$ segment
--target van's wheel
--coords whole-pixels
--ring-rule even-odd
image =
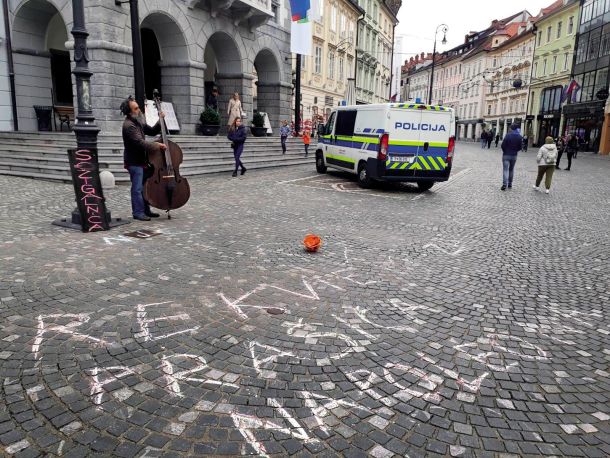
[[[322,174],[327,172],[327,168],[324,161],[323,154],[319,152],[317,153],[316,154],[316,169],[318,173]]]
[[[366,163],[361,161],[358,167],[358,178],[357,178],[359,186],[363,188],[368,188],[372,185],[373,181],[368,175],[366,168]]]
[[[417,184],[419,191],[424,192],[429,190],[433,187],[434,183],[435,182],[429,181],[418,181]]]

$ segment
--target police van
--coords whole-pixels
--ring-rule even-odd
[[[441,106],[435,106],[417,103],[390,103],[339,107],[332,112],[326,124],[318,127],[318,142],[316,150],[316,168],[319,173],[326,173],[328,167],[357,174],[358,183],[363,187],[368,187],[375,181],[415,182],[422,191],[428,190],[437,182],[448,181],[451,172],[455,143],[455,115],[453,109]]]

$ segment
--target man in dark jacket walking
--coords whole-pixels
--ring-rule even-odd
[[[149,127],[143,119],[143,115],[137,102],[130,95],[121,105],[121,111],[126,117],[122,129],[122,134],[124,145],[124,167],[129,171],[131,183],[131,201],[133,218],[137,220],[150,221],[151,217],[156,217],[160,215],[152,212],[149,204],[144,198],[143,193],[144,183],[146,182],[145,171],[149,167],[147,157],[147,148],[154,146],[158,147],[163,151],[166,147],[164,143],[147,142],[144,135],[158,135],[161,130],[159,122],[153,127]],[[164,113],[160,112],[159,116],[164,118]]]
[[[510,132],[505,136],[501,146],[503,153],[503,184],[501,188],[502,192],[507,188],[512,188],[514,169],[516,162],[518,153],[522,148],[523,137],[516,130],[520,127],[516,124],[510,125]]]

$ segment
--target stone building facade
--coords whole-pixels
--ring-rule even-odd
[[[139,2],[147,97],[151,97],[153,88],[159,89],[164,101],[172,102],[181,127],[181,133],[193,134],[208,91],[215,85],[220,89],[219,105],[225,123],[227,101],[233,92],[240,92],[244,110],[249,118],[255,109],[267,112],[273,125],[289,115],[291,95],[290,26],[289,4],[287,0],[226,0],[205,2],[200,0],[147,0]],[[75,105],[73,79],[70,74],[72,64],[72,2],[68,0],[10,0],[9,7],[13,57],[17,84],[16,93],[20,130],[37,130],[34,105]],[[86,27],[89,33],[89,64],[93,74],[91,82],[91,102],[98,126],[105,132],[118,132],[122,123],[118,108],[122,100],[134,91],[129,5],[116,5],[112,0],[88,0],[85,4]],[[0,86],[0,104],[6,104],[6,98]],[[10,113],[10,107],[2,106],[0,111]],[[5,72],[0,54],[0,71]]]

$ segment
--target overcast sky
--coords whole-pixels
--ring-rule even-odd
[[[511,1],[467,0],[460,1],[452,0],[404,0],[398,16],[399,23],[396,29],[397,36],[402,34],[402,55],[398,56],[402,62],[417,53],[433,51],[434,34],[437,26],[443,23],[447,24],[449,28],[447,35],[448,42],[446,46],[441,45],[442,36],[440,32],[436,51],[449,49],[462,43],[466,34],[470,31],[482,30],[488,27],[493,19],[500,19],[526,9],[533,15],[537,15],[541,8],[551,5],[554,0],[515,0]]]

